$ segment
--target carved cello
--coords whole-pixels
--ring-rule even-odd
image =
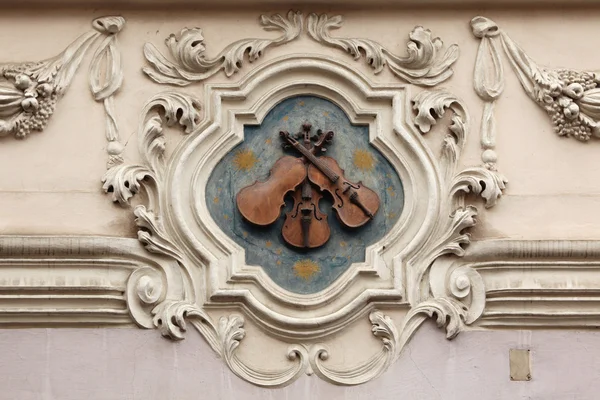
[[[299,189],[294,192],[294,204],[292,210],[286,214],[286,218],[282,230],[282,235],[285,241],[293,246],[303,248],[313,248],[322,246],[327,242],[330,236],[330,228],[328,223],[326,214],[322,213],[319,207],[319,202],[322,197],[312,186],[306,178]],[[319,136],[317,143],[313,146],[309,137],[310,125],[306,124],[303,126],[304,134],[304,143],[302,146],[314,154],[320,152],[324,143],[332,137],[332,132]]]

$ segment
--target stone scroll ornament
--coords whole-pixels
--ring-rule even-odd
[[[479,211],[472,200],[482,199],[486,208],[494,206],[502,195],[507,179],[488,166],[462,167],[460,158],[469,137],[470,117],[459,98],[441,89],[424,90],[412,97],[408,86],[397,82],[375,85],[348,64],[323,55],[302,53],[283,56],[259,65],[235,83],[206,85],[206,106],[188,94],[171,91],[153,96],[143,109],[138,131],[139,164],[117,163],[103,175],[103,189],[119,204],[132,207],[132,196],[139,195],[133,209],[139,240],[153,256],[167,259],[174,268],[139,268],[131,274],[127,283],[127,305],[133,319],[141,327],[158,329],[166,338],[181,339],[194,327],[237,376],[258,386],[273,387],[288,385],[306,373],[339,385],[356,385],[375,379],[388,369],[422,323],[432,316],[451,339],[479,319],[485,306],[485,290],[480,273],[468,266],[453,268],[436,260],[463,256],[471,239],[468,231],[476,224]],[[306,293],[287,291],[267,276],[259,264],[247,264],[243,248],[224,232],[208,211],[208,201],[213,204],[232,200],[228,191],[223,198],[208,196],[208,179],[217,164],[246,139],[238,127],[260,123],[268,112],[290,97],[317,96],[341,107],[350,122],[365,125],[369,148],[377,149],[391,162],[410,196],[402,197],[407,209],[382,238],[365,248],[364,262],[353,263],[349,270],[319,292]],[[292,191],[295,208],[284,217],[294,222],[285,240],[300,251],[317,252],[333,242],[327,229],[328,216],[317,208],[322,193],[336,194],[353,212],[354,221],[336,213],[344,229],[364,225],[361,229],[373,227],[370,216],[383,217],[385,192],[369,197],[369,189],[353,181],[351,168],[331,173],[321,165],[326,158],[320,152],[333,138],[326,128],[312,140],[307,125],[298,139],[285,132],[280,135],[296,154],[276,157],[269,180],[284,184]],[[277,39],[246,39],[233,43],[214,59],[206,58],[200,29],[188,30],[168,39],[172,60],[162,56],[152,45],[146,45],[147,75],[156,82],[182,86],[202,81],[223,70],[228,77],[238,71],[247,54],[254,60],[266,48],[293,40],[302,30],[300,14],[290,13],[286,18],[277,15],[260,20],[283,34]],[[377,73],[386,64],[397,77],[415,84],[430,85],[449,79],[458,53],[456,47],[441,53],[441,42],[422,29],[414,30],[408,58],[398,58],[372,41],[330,38],[327,31],[340,21],[314,17],[308,24],[317,41],[342,48],[341,43],[365,55]],[[337,332],[363,319],[369,324],[364,337],[377,342],[377,350],[347,363],[336,363],[327,342],[335,340]],[[260,225],[281,217],[281,198],[265,207],[265,196],[243,197],[243,191],[252,187],[253,177],[236,192],[236,211]],[[237,350],[252,343],[244,339],[248,333],[259,331],[282,350],[271,357],[254,358]],[[441,154],[435,154],[421,136],[431,131],[447,111],[453,114],[441,147]],[[166,152],[168,128],[180,128],[187,136],[173,152]],[[376,304],[403,314],[397,321],[375,308]],[[258,330],[246,330],[246,317]],[[326,162],[330,169],[343,158]],[[268,365],[274,357],[279,357],[276,366]],[[273,146],[272,136],[263,145]]]
[[[493,126],[493,104],[503,91],[504,76],[502,66],[501,55],[502,51],[509,61],[527,95],[546,111],[551,119],[556,133],[560,136],[571,137],[584,142],[593,137],[600,138],[600,77],[597,73],[563,68],[551,68],[539,66],[493,21],[487,18],[479,16],[470,20],[473,33],[481,42],[475,65],[474,87],[477,93],[486,103],[483,121],[487,135],[487,146],[492,146],[494,141]]]
[[[260,58],[267,48],[282,45],[295,39],[302,33],[302,14],[290,10],[286,17],[276,14],[270,17],[261,14],[260,23],[264,30],[281,32],[280,36],[274,39],[263,39],[253,38],[240,40],[230,44],[214,58],[209,58],[205,53],[204,37],[201,28],[183,29],[178,35],[172,34],[165,41],[173,59],[173,62],[163,56],[154,45],[147,43],[144,47],[144,54],[151,67],[143,68],[144,73],[158,83],[184,86],[207,79],[222,70],[229,77],[239,71],[247,54],[248,61],[252,62]]]
[[[95,19],[92,23],[94,30],[82,35],[65,49],[61,54],[43,61],[0,64],[0,136],[12,135],[17,138],[24,138],[34,131],[44,130],[57,105],[58,100],[63,96],[83,59],[94,44],[100,42],[92,59],[89,78],[91,91],[96,101],[103,102],[107,118],[106,136],[109,143],[107,149],[109,156],[108,166],[122,162],[121,153],[124,148],[120,145],[116,119],[114,114],[113,97],[120,87],[123,79],[122,75],[120,54],[116,47],[116,35],[124,28],[125,20],[119,16],[107,16]]]
[[[241,39],[230,44],[213,58],[207,57],[203,33],[200,28],[184,29],[177,34],[170,35],[165,41],[172,59],[165,57],[154,45],[147,43],[144,47],[144,54],[150,66],[143,68],[144,73],[157,83],[184,86],[205,80],[222,70],[228,78],[240,70],[246,57],[251,62],[258,60],[268,48],[284,45],[297,39],[303,32],[303,16],[300,12],[289,11],[286,17],[279,14],[269,16],[261,15],[260,23],[265,31],[278,31],[281,35],[273,39],[257,38]],[[455,43],[444,50],[443,41],[438,37],[433,37],[431,31],[420,26],[415,27],[409,35],[406,56],[397,55],[374,40],[359,38],[339,38],[331,36],[331,31],[340,28],[343,22],[342,16],[338,15],[330,17],[326,14],[318,15],[313,13],[309,15],[306,23],[309,37],[315,41],[327,46],[344,50],[357,60],[363,57],[377,75],[387,66],[395,76],[409,83],[424,86],[434,86],[449,79],[453,73],[452,66],[459,57],[459,48]]]

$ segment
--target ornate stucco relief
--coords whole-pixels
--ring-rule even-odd
[[[121,153],[123,149],[119,142],[118,129],[114,111],[113,96],[120,87],[123,77],[120,62],[120,55],[116,45],[116,35],[124,28],[125,20],[118,16],[108,16],[95,19],[92,23],[94,30],[81,36],[57,56],[43,61],[0,64],[0,136],[12,135],[18,138],[24,138],[32,131],[43,131],[55,110],[58,101],[67,89],[79,66],[93,44],[101,40],[92,59],[89,77],[91,91],[96,101],[103,102],[107,118],[106,137],[109,142],[108,151],[109,155],[108,166],[122,162]]]
[[[286,385],[305,372],[338,384],[358,384],[377,377],[397,358],[405,343],[426,318],[435,315],[450,339],[478,317],[483,309],[481,284],[475,272],[467,268],[448,272],[449,282],[432,293],[429,267],[434,260],[448,254],[461,256],[470,240],[466,231],[475,224],[476,207],[470,204],[469,193],[483,197],[486,207],[494,206],[505,186],[505,179],[492,168],[476,167],[461,170],[458,163],[469,132],[469,117],[459,99],[443,90],[423,91],[411,100],[405,84],[376,85],[345,64],[318,55],[294,54],[266,62],[236,83],[206,85],[206,106],[191,96],[176,92],[160,93],[146,105],[138,134],[142,165],[123,164],[110,169],[104,177],[104,188],[115,200],[126,207],[134,194],[144,192],[146,196],[134,209],[140,240],[149,251],[177,259],[187,283],[179,298],[157,298],[149,315],[165,337],[182,339],[188,322],[192,324],[237,375],[260,386]],[[206,208],[205,183],[218,160],[242,140],[241,126],[260,123],[270,108],[287,98],[308,94],[328,99],[343,108],[353,122],[368,124],[372,143],[392,163],[401,176],[406,194],[404,212],[393,230],[380,241],[367,248],[365,262],[355,264],[329,287],[316,293],[300,295],[281,288],[268,277],[260,266],[246,265],[243,250],[222,232]],[[169,41],[176,63],[157,60],[157,53],[146,46],[146,56],[154,69],[144,69],[156,82],[184,85],[205,79],[224,68],[227,76],[238,70],[225,68],[242,60],[246,50],[255,55],[256,39],[233,43],[236,52],[224,51],[218,62],[193,65],[182,60],[205,60],[198,29],[193,40],[188,29],[180,39]],[[458,53],[456,45],[440,55],[441,41],[421,28],[415,28],[407,59],[400,59],[378,46],[376,66],[370,49],[366,54],[376,73],[387,63],[395,75],[409,82],[430,86],[449,78]],[[330,336],[358,319],[369,317],[373,334],[383,342],[380,351],[356,366],[340,368],[328,365],[329,354],[326,343]],[[243,343],[245,318],[238,314],[245,314],[271,336],[293,343],[287,354],[289,367],[270,371],[266,365],[252,366],[260,360],[242,360],[236,352]],[[415,128],[426,134],[448,108],[455,113],[443,143],[441,157],[433,156]],[[312,38],[336,47],[336,43],[353,43],[356,54],[379,45],[369,40],[349,39],[337,42],[327,34],[327,17],[312,16],[308,23]],[[164,127],[179,125],[187,135],[169,159],[165,157]],[[404,319],[396,322],[374,308],[375,304],[407,311]],[[233,313],[215,317],[212,311],[232,308]],[[283,21],[279,15],[262,21]],[[288,14],[288,21],[295,20],[298,14]],[[154,284],[165,289],[168,281]],[[156,75],[157,70],[171,78]],[[298,34],[283,34],[293,39]]]
[[[476,92],[487,103],[484,110],[483,125],[486,132],[485,142],[494,142],[493,123],[493,104],[503,91],[503,71],[501,59],[502,50],[509,61],[527,95],[547,112],[552,121],[555,131],[559,136],[572,137],[580,141],[587,141],[592,137],[600,137],[600,91],[598,87],[599,80],[596,73],[563,68],[551,68],[539,66],[493,21],[487,18],[479,16],[472,19],[471,24],[474,35],[482,40],[476,61],[474,84]],[[491,61],[485,62],[486,52]],[[489,71],[493,78],[485,77]]]
[[[470,240],[467,230],[476,223],[477,209],[470,194],[483,198],[486,207],[493,207],[504,190],[506,180],[490,166],[460,168],[459,160],[469,134],[469,114],[458,98],[443,90],[422,91],[413,97],[405,84],[375,84],[347,64],[321,55],[293,53],[261,64],[235,84],[206,84],[206,105],[186,93],[172,91],[156,95],[144,106],[138,132],[139,165],[123,162],[112,100],[122,81],[121,62],[114,35],[122,29],[124,19],[117,17],[96,20],[93,26],[106,28],[107,35],[95,52],[90,69],[90,85],[94,99],[105,106],[109,161],[102,185],[116,203],[129,207],[133,195],[143,192],[132,213],[138,228],[138,239],[148,252],[143,258],[131,240],[51,237],[46,245],[37,238],[6,238],[2,251],[10,264],[16,257],[31,263],[48,262],[55,253],[76,267],[90,263],[108,267],[108,276],[92,272],[94,284],[115,278],[85,300],[114,298],[116,309],[78,309],[79,298],[72,298],[73,308],[49,314],[48,321],[81,314],[94,314],[107,323],[124,323],[123,317],[127,312],[140,327],[158,328],[164,336],[181,340],[191,324],[238,376],[260,386],[285,386],[303,374],[314,374],[332,383],[350,385],[363,383],[381,375],[398,356],[411,336],[427,317],[435,317],[450,339],[478,318],[485,306],[480,276],[469,267],[429,270],[433,262],[444,255],[462,256]],[[367,126],[370,145],[383,154],[400,176],[405,196],[402,214],[385,235],[365,248],[364,261],[354,263],[325,289],[306,294],[290,291],[276,284],[259,265],[247,265],[243,249],[221,230],[206,207],[206,184],[214,165],[243,140],[242,127],[261,122],[273,107],[289,97],[315,95],[338,105],[353,123]],[[231,44],[214,59],[206,59],[200,29],[185,30],[167,40],[174,62],[164,57],[150,44],[143,51],[150,65],[143,71],[156,82],[183,86],[205,80],[223,70],[228,77],[239,71],[246,54],[252,62],[268,47],[290,43],[302,33],[304,22],[300,13],[291,12],[286,16],[261,17],[265,30],[278,30],[283,34],[277,39],[243,39]],[[333,39],[328,31],[340,26],[341,18],[311,15],[307,23],[312,40],[349,51],[355,58],[363,53],[376,74],[387,65],[395,76],[408,82],[430,87],[448,79],[459,53],[455,44],[443,52],[441,40],[419,26],[411,33],[407,57],[398,57],[370,39]],[[368,319],[372,334],[380,343],[378,350],[357,364],[330,364],[330,342],[343,328]],[[291,345],[282,355],[286,366],[271,367],[268,359],[246,359],[239,354],[249,321],[267,333],[270,340]],[[454,115],[443,142],[441,157],[433,154],[421,137],[450,109]],[[165,134],[165,127],[181,127],[187,136],[167,157]],[[57,299],[81,288],[76,284],[59,288],[60,283],[45,281],[37,286],[56,294]],[[69,79],[98,33],[83,37],[86,44],[70,70]],[[33,321],[40,310],[23,310],[23,318]],[[397,321],[381,309],[405,314]],[[55,280],[62,282],[70,273],[57,272]],[[120,263],[126,266],[125,272],[110,272]],[[42,246],[44,252],[33,256],[34,248]],[[26,286],[25,281],[10,284],[17,288]],[[79,246],[77,253],[68,253],[71,246]],[[448,279],[440,285],[439,276],[446,274]]]
[[[375,83],[345,59],[295,51],[293,42],[307,25],[308,35],[319,42],[365,58],[375,74],[388,66],[395,77],[412,84],[431,86],[449,79],[458,53],[455,44],[444,51],[441,42],[421,27],[412,31],[406,57],[396,56],[371,39],[343,39],[331,37],[328,30],[339,27],[340,18],[312,15],[304,22],[298,12],[262,18],[265,29],[275,28],[282,35],[275,39],[242,39],[233,43],[213,59],[206,59],[200,29],[185,30],[168,40],[171,60],[163,56],[151,45],[145,46],[146,72],[155,82],[183,86],[198,82],[206,94],[202,103],[191,92],[168,91],[151,97],[142,111],[138,131],[139,163],[126,163],[121,158],[112,100],[122,81],[115,35],[107,35],[92,60],[91,83],[93,96],[106,107],[109,166],[102,185],[114,201],[131,208],[138,228],[138,241],[116,238],[0,237],[0,262],[7,277],[23,274],[22,265],[52,265],[51,280],[0,280],[9,290],[37,289],[49,292],[50,301],[36,308],[12,306],[10,297],[0,297],[8,305],[0,315],[0,322],[13,323],[18,319],[34,324],[65,322],[126,324],[132,321],[145,328],[155,328],[168,338],[181,339],[194,327],[236,375],[260,386],[286,386],[303,374],[313,374],[332,383],[347,385],[361,384],[380,375],[395,361],[410,338],[428,317],[433,317],[451,339],[469,326],[488,327],[525,326],[596,326],[598,322],[590,314],[571,306],[578,294],[593,295],[595,283],[581,284],[577,277],[595,277],[597,252],[594,243],[564,242],[493,241],[471,244],[469,230],[477,223],[477,200],[487,208],[495,206],[505,189],[506,179],[496,170],[494,104],[502,92],[503,74],[493,22],[477,20],[473,29],[482,40],[475,71],[475,91],[484,102],[484,118],[481,126],[482,166],[464,168],[460,160],[471,133],[469,113],[458,97],[440,88],[421,91],[401,83]],[[276,105],[295,96],[315,95],[338,105],[353,123],[368,127],[370,145],[385,156],[401,177],[406,196],[402,214],[389,232],[366,248],[364,262],[354,263],[330,285],[314,293],[302,294],[280,287],[261,267],[247,262],[243,248],[224,233],[207,207],[207,180],[214,167],[244,139],[244,125],[259,125]],[[335,363],[339,337],[351,326],[361,327],[356,339],[371,345],[351,362]],[[289,53],[276,59],[265,57],[264,62],[227,83],[203,82],[223,71],[228,78],[239,71],[247,53],[251,62],[272,46],[285,45]],[[448,111],[452,115],[438,155],[422,138]],[[273,345],[270,358],[244,352],[246,334],[263,337]],[[168,127],[183,130],[184,136],[172,153],[166,151]],[[572,285],[567,291],[552,290],[566,280]],[[68,309],[52,306],[68,295]],[[510,304],[532,308],[518,313]],[[570,320],[552,319],[569,311]],[[519,274],[518,285],[505,277]],[[82,297],[80,291],[92,287],[92,293]],[[90,278],[78,275],[83,267]],[[32,268],[31,277],[43,274]],[[490,68],[482,60],[490,55]]]
[[[261,57],[269,47],[284,45],[295,40],[303,33],[305,20],[301,12],[289,11],[287,17],[277,14],[271,16],[261,15],[260,22],[266,31],[281,31],[281,36],[274,39],[242,39],[229,45],[211,60],[205,54],[204,37],[200,28],[184,29],[177,35],[172,34],[165,41],[174,60],[170,61],[158,51],[154,45],[147,43],[144,47],[144,54],[151,67],[146,67],[142,70],[153,80],[159,83],[186,86],[193,82],[204,81],[222,70],[229,77],[238,72],[247,55],[248,62],[252,62]],[[450,78],[453,74],[452,67],[459,55],[459,48],[455,43],[444,50],[443,41],[438,37],[432,37],[431,31],[420,26],[415,27],[409,35],[406,56],[398,56],[374,40],[358,38],[335,38],[330,35],[330,31],[341,27],[343,19],[341,15],[330,17],[325,14],[318,15],[311,13],[306,21],[307,32],[311,39],[327,46],[344,50],[357,60],[363,57],[376,75],[387,66],[394,75],[409,83],[425,86],[434,86]]]
[[[409,39],[406,56],[399,56],[394,54],[379,43],[371,39],[353,38],[338,38],[330,36],[330,31],[341,28],[343,19],[340,15],[330,17],[325,14],[318,15],[313,13],[308,17],[307,26],[310,37],[314,40],[334,48],[342,49],[358,60],[364,55],[365,61],[373,69],[375,74],[380,73],[386,65],[394,75],[409,83],[426,86],[434,86],[450,78],[453,72],[451,67],[459,57],[459,47],[455,44],[451,45],[444,52],[442,40],[438,37],[433,38],[430,31],[420,26],[415,27],[409,35]]]

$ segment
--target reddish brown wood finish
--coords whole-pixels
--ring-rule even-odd
[[[300,158],[289,156],[284,156],[277,160],[270,171],[269,178],[263,182],[257,182],[240,190],[236,197],[237,206],[242,216],[248,221],[256,225],[265,226],[273,223],[279,218],[286,193],[292,191],[305,180],[307,172],[306,166]]]
[[[329,192],[333,198],[333,208],[336,212],[341,223],[348,227],[353,228],[360,227],[369,221],[379,209],[380,203],[378,195],[372,190],[362,185],[363,182],[353,183],[344,178],[344,172],[334,158],[327,157],[318,157],[318,162],[323,165],[330,171],[339,177],[334,181],[323,173],[323,171],[314,164],[310,164],[308,168],[308,177],[311,182],[318,186],[320,190]]]
[[[322,197],[314,188],[311,188],[312,194],[310,199],[303,199],[302,190],[300,187],[294,193],[294,205],[291,211],[287,213],[282,232],[283,237],[286,242],[293,246],[301,248],[315,248],[324,245],[328,240],[330,236],[330,228],[327,221],[327,215],[321,212],[319,208],[319,202]],[[303,218],[308,222],[303,223]],[[307,233],[304,229],[308,229]]]

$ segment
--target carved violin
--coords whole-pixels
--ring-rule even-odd
[[[302,142],[295,139],[287,132],[281,130],[280,135],[287,147],[294,147],[302,157],[284,156],[276,161],[266,181],[257,182],[240,190],[236,197],[237,206],[244,219],[256,225],[265,226],[274,223],[279,217],[287,194],[293,191],[294,206],[286,215],[281,234],[287,243],[297,248],[314,248],[324,245],[330,237],[330,228],[325,214],[320,210],[319,205],[323,192],[329,193],[333,200],[333,207],[340,222],[347,227],[354,228],[362,226],[372,219],[379,208],[380,203],[378,195],[360,182],[354,183],[346,179],[343,171],[335,159],[320,155],[325,151],[324,147],[325,143],[330,143],[333,137],[333,132],[322,133],[319,129],[318,136],[310,137],[311,124],[304,124],[302,133],[298,133],[298,139],[303,138]]]
[[[335,159],[328,157],[317,157],[308,149],[291,136],[288,132],[283,131],[279,134],[296,149],[309,161],[308,172],[308,179],[322,191],[328,192],[333,198],[333,207],[341,223],[350,228],[356,228],[362,226],[373,218],[379,207],[380,203],[378,195],[370,189],[364,186],[362,182],[352,183],[344,177],[344,172]]]
[[[303,248],[313,248],[322,246],[328,241],[330,234],[330,229],[327,219],[327,215],[321,212],[319,206],[319,202],[322,197],[315,188],[311,185],[309,180],[305,179],[300,188],[298,188],[294,194],[294,204],[292,210],[286,214],[286,218],[282,230],[282,235],[285,241],[293,246]],[[313,146],[309,135],[310,129],[310,125],[306,124],[303,127],[303,147],[310,150],[313,154],[321,151],[324,143],[329,140],[333,135],[332,131],[317,138],[317,143]]]
[[[307,175],[307,169],[305,164],[301,159],[291,156],[283,156],[275,162],[266,181],[262,182],[258,181],[251,185],[246,187],[239,191],[236,197],[236,203],[241,214],[247,221],[260,226],[270,225],[279,218],[281,211],[281,207],[285,204],[284,198],[287,193],[292,191],[306,179]]]

